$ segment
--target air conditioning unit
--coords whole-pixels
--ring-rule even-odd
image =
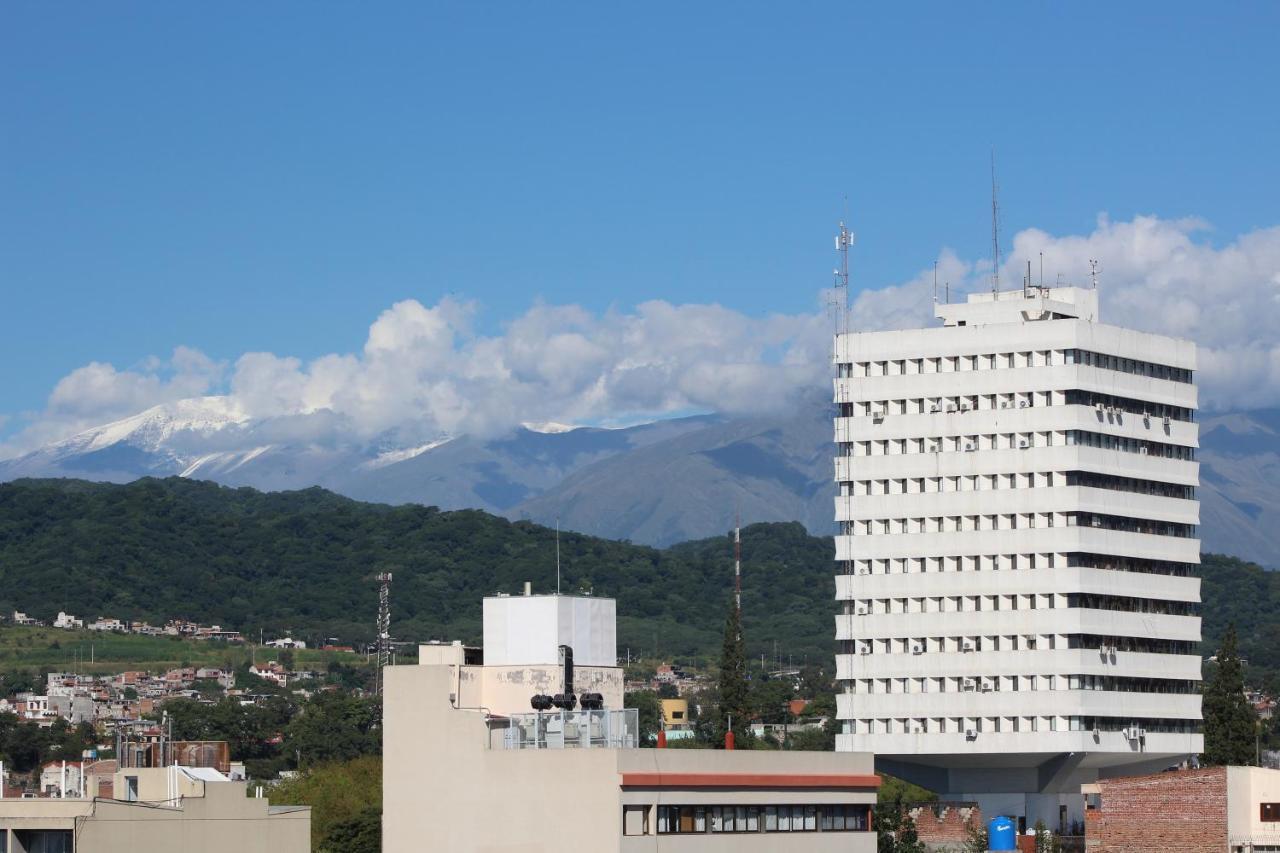
[[[940,410],[938,406],[935,405],[930,408],[930,413],[935,413],[933,414],[939,413]]]
[[[971,692],[976,689],[976,683],[974,679],[970,678],[965,678],[962,683],[962,691]]]
[[[967,412],[969,408],[967,404],[961,404],[959,407],[959,411],[962,412]]]
[[[919,734],[924,733],[924,729],[923,725],[917,722],[913,722],[910,729],[911,733],[915,734]]]
[[[946,413],[956,413],[956,405],[948,404],[946,408]]]
[[[1092,733],[1095,740],[1099,739],[1101,734],[1101,730],[1095,726]]]
[[[867,608],[864,606],[859,606],[857,609],[857,615],[867,615]]]
[[[1141,739],[1145,734],[1144,730],[1136,726],[1132,726],[1125,729],[1123,733],[1126,738],[1131,741],[1135,741]]]
[[[977,731],[973,729],[966,729],[965,735],[967,740],[976,740],[978,735]]]
[[[860,647],[859,653],[862,655],[871,655],[871,648],[868,644]]]
[[[972,452],[976,450],[975,444],[970,443],[966,443],[965,448],[965,452]]]
[[[884,419],[885,415],[885,411],[878,411],[873,413],[872,417],[873,423],[882,423]]]
[[[924,654],[925,650],[923,644],[912,644],[912,655],[919,655]]]
[[[983,680],[981,683],[981,692],[992,692],[994,689],[994,684],[989,680]]]
[[[1167,415],[1163,417],[1163,424],[1165,427],[1169,427],[1171,423],[1171,418]]]
[[[930,445],[930,452],[935,453],[940,452],[940,444],[935,443]]]
[[[859,574],[866,575],[870,574],[870,567],[864,567],[860,569]]]
[[[1095,404],[1096,411],[1101,414],[1101,413],[1105,412],[1106,408],[1104,404],[1099,402]]]
[[[1141,446],[1139,451],[1141,455],[1148,455],[1149,452],[1147,447],[1145,446]]]
[[[1021,400],[1023,401],[1019,401],[1019,408],[1025,408],[1029,406],[1029,402],[1025,400]]]
[[[1008,401],[1002,401],[1000,405],[1000,409],[1005,409],[1009,408],[1010,404]]]
[[[1019,441],[1019,449],[1028,449],[1030,445],[1027,440],[1024,439]]]
[[[964,640],[961,647],[962,652],[974,652],[974,645],[972,641]]]

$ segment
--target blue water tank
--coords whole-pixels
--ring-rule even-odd
[[[988,850],[993,851],[1017,851],[1016,824],[1010,817],[998,816],[989,821],[988,829],[989,833]]]

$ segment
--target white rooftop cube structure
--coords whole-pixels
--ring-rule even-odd
[[[1042,820],[1052,828],[1080,817],[1079,784],[1107,775],[1149,772],[1201,751],[1198,501],[1195,344],[1099,323],[1096,290],[1031,287],[1023,290],[972,295],[965,304],[937,305],[940,328],[846,334],[836,337],[836,479],[839,719],[838,750],[876,753],[878,768],[955,798],[978,799],[987,810]]]
[[[589,596],[557,595],[487,596],[483,601],[484,662],[486,666],[559,665],[559,645],[572,647],[575,667],[613,667],[617,666],[616,643],[616,605],[614,599]]]

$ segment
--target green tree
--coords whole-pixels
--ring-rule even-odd
[[[381,750],[381,730],[377,725],[377,700],[361,698],[333,692],[323,692],[317,694],[286,727],[284,745],[286,758],[300,757],[302,766],[328,762],[349,760],[360,756],[376,754]]]
[[[378,756],[364,756],[348,761],[315,766],[290,779],[275,783],[270,787],[269,798],[273,804],[289,804],[308,805],[312,807],[312,849],[318,853],[376,853],[380,848],[380,828],[382,789],[381,769],[383,760]]]
[[[1204,763],[1212,765],[1248,765],[1254,763],[1256,754],[1257,721],[1256,714],[1244,695],[1243,667],[1238,654],[1235,625],[1228,625],[1218,652],[1215,672],[1205,692],[1203,702],[1205,751],[1202,757]]]
[[[914,821],[899,799],[878,805],[874,813],[873,826],[878,835],[878,853],[926,853],[926,847],[919,839]]]
[[[718,682],[719,702],[718,740],[723,744],[724,736],[730,729],[730,724],[736,740],[744,745],[747,738],[750,707],[749,687],[746,674],[746,660],[740,610],[731,602],[725,624]]]
[[[641,746],[648,746],[652,745],[661,726],[661,709],[658,695],[651,690],[641,690],[625,693],[624,698],[624,707],[638,709],[639,740]]]

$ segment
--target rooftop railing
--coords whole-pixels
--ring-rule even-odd
[[[553,711],[513,714],[504,721],[505,729],[502,733],[501,744],[504,749],[543,749],[596,748],[613,749],[634,748],[638,747],[639,729],[637,708],[616,710],[603,710]]]

